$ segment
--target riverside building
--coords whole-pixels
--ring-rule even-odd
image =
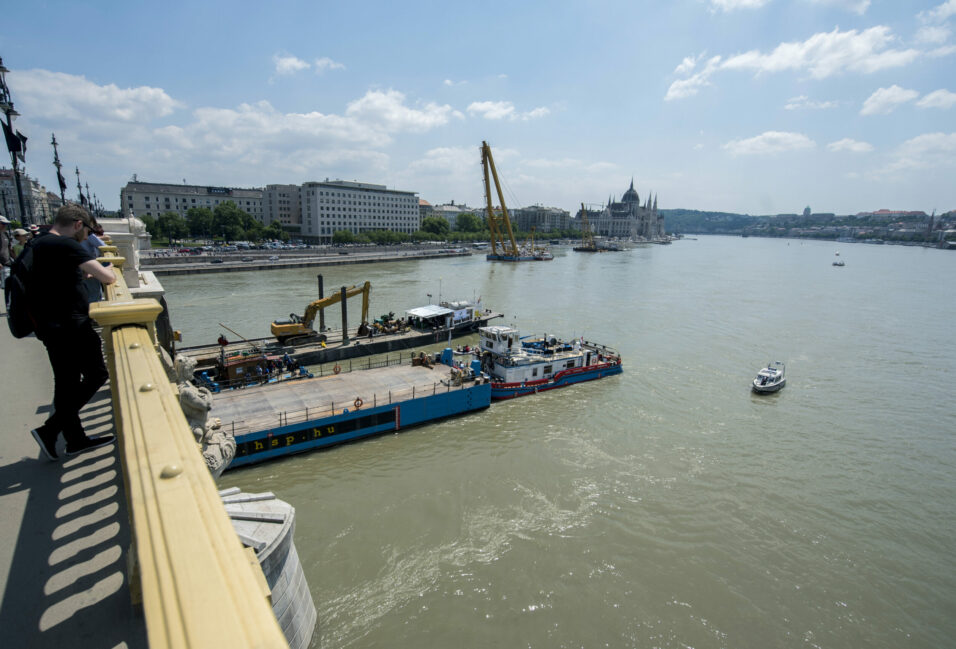
[[[217,205],[226,201],[232,201],[242,210],[260,221],[263,221],[263,190],[258,188],[238,188],[140,182],[135,177],[121,190],[120,203],[120,212],[127,215],[130,211],[137,216],[149,216],[155,218],[166,212],[174,212],[185,218],[187,210],[193,207],[204,207],[214,210]]]
[[[34,224],[51,223],[53,216],[62,203],[59,196],[51,193],[35,179],[27,175],[23,171],[19,171],[21,189],[23,194],[24,206],[26,214],[21,214],[14,173],[12,169],[2,168],[0,172],[0,213],[9,219],[25,225]]]
[[[599,236],[652,241],[663,239],[665,235],[663,216],[658,212],[656,195],[652,202],[649,194],[643,207],[632,181],[629,188],[624,194],[620,202],[609,200],[601,211],[588,210],[588,219],[592,233]],[[579,209],[575,219],[575,227],[580,229],[582,225],[581,213]]]
[[[420,229],[421,219],[419,208],[419,199],[416,192],[387,189],[385,185],[344,181],[338,180],[326,182],[307,182],[300,187],[301,223],[301,234],[303,238],[323,243],[331,243],[334,232],[344,229],[356,235],[370,231],[385,230],[410,234]]]

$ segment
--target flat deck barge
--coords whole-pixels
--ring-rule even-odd
[[[251,339],[226,345],[225,350],[227,354],[250,352],[256,349],[280,356],[286,353],[305,366],[391,352],[439,343],[449,340],[449,331],[446,327],[430,331],[411,330],[403,333],[379,334],[372,337],[358,337],[350,335],[348,341],[343,341],[341,330],[326,331],[327,339],[324,346],[318,342],[294,345],[281,345],[272,337]],[[176,347],[176,353],[195,359],[200,370],[216,366],[222,347],[216,344],[191,347]],[[474,334],[491,320],[503,317],[501,313],[487,311],[466,325],[455,326],[451,331],[452,338]]]
[[[233,431],[237,445],[236,455],[229,468],[252,464],[290,454],[308,451],[387,432],[396,432],[407,427],[488,407],[491,402],[491,383],[483,377],[456,378],[451,367],[439,364],[433,368],[406,363],[221,392],[214,395],[210,417],[219,418],[224,429]]]

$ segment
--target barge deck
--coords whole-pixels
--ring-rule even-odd
[[[324,345],[318,342],[295,345],[281,345],[272,337],[251,339],[226,345],[225,350],[227,354],[251,352],[257,350],[280,356],[286,353],[304,365],[332,362],[440,343],[449,339],[448,328],[429,331],[412,330],[402,333],[380,334],[369,337],[350,336],[344,341],[340,330],[327,331]],[[177,347],[175,353],[195,359],[199,370],[216,366],[223,348],[217,344],[186,347]],[[466,325],[453,328],[451,332],[452,338],[475,334],[479,328],[487,325],[490,320],[503,317],[501,313],[488,311]]]
[[[491,383],[480,376],[457,380],[450,366],[437,365],[432,368],[402,364],[228,391],[214,395],[210,417],[219,418],[224,429],[233,431],[237,445],[236,455],[229,468],[255,463],[289,454],[307,451],[386,432],[396,432],[406,427],[489,407],[491,402]]]

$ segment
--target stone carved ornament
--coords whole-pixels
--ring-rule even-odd
[[[203,458],[214,478],[218,478],[234,457],[236,450],[236,443],[232,434],[221,428],[221,421],[217,418],[207,421],[212,405],[212,394],[207,388],[194,386],[190,381],[196,366],[195,359],[177,355],[175,362],[175,371],[181,407],[197,442],[201,444]]]

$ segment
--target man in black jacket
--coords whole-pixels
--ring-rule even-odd
[[[62,433],[66,442],[66,455],[71,456],[114,442],[113,435],[88,438],[81,425],[79,411],[108,378],[102,351],[102,341],[94,329],[89,316],[87,296],[82,283],[84,277],[91,276],[106,284],[114,283],[116,278],[112,267],[104,267],[81,245],[93,227],[93,220],[85,209],[72,203],[58,209],[54,223],[48,234],[42,235],[30,244],[33,250],[33,265],[28,284],[28,302],[36,323],[36,334],[46,347],[54,375],[53,413],[44,424],[31,432],[46,457],[54,461],[59,459],[55,449],[57,437]]]

